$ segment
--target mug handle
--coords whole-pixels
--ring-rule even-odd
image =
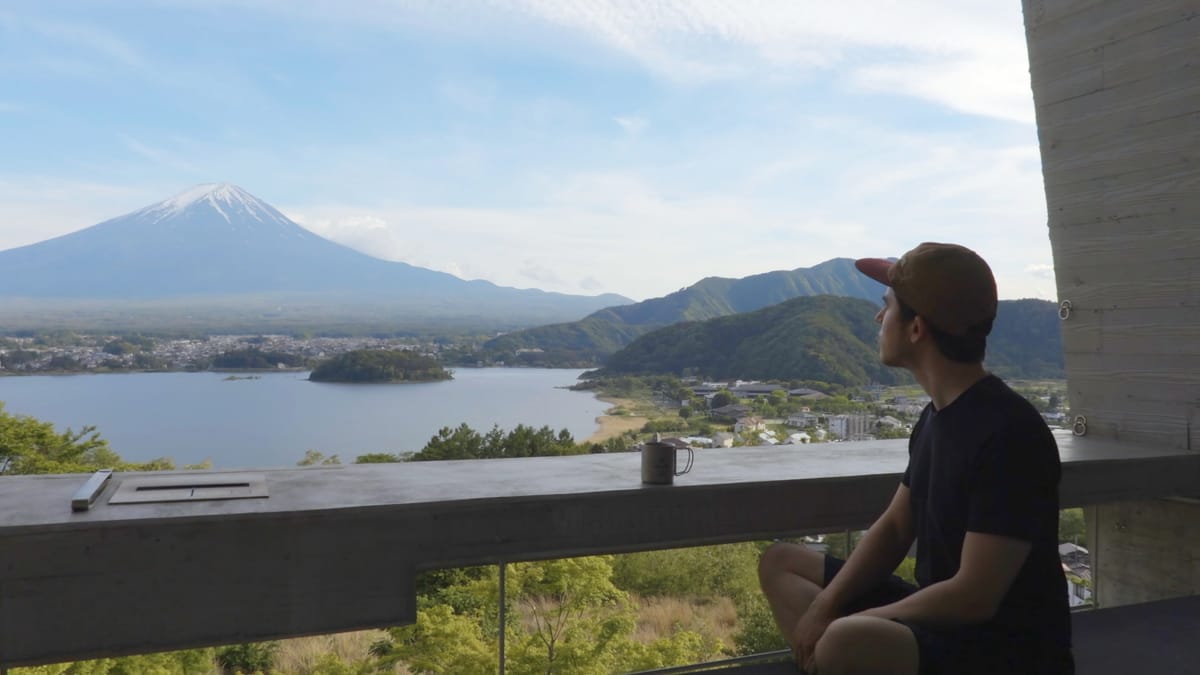
[[[676,471],[674,475],[679,476],[689,472],[692,468],[694,460],[694,450],[690,447],[680,448],[688,452],[688,458],[684,469],[680,471]]]

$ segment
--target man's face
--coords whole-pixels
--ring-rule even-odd
[[[907,336],[908,323],[903,320],[899,303],[893,292],[889,287],[883,297],[883,308],[876,314],[875,321],[880,324],[879,337],[879,352],[881,362],[885,365],[895,367],[904,367],[908,361],[908,357],[911,352],[911,345]]]

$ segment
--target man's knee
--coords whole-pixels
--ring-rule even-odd
[[[863,630],[862,617],[849,616],[837,619],[830,623],[826,630],[816,645],[815,657],[819,666],[825,667],[844,661],[845,656],[863,647],[863,643],[867,636],[867,632]]]
[[[814,656],[818,672],[824,674],[894,672],[899,673],[916,672],[917,660],[916,642],[907,628],[900,624],[872,617],[848,616],[836,620],[830,624],[816,645]]]
[[[764,583],[771,579],[783,574],[798,575],[820,586],[824,583],[824,557],[801,544],[782,542],[775,542],[763,552],[759,559],[758,570],[760,583]]]

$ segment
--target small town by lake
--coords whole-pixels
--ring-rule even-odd
[[[255,378],[230,378],[226,372],[45,375],[0,378],[0,399],[9,413],[27,415],[51,422],[60,430],[93,425],[121,457],[132,462],[168,456],[179,466],[210,460],[219,469],[296,465],[308,449],[340,457],[343,462],[352,462],[357,455],[375,452],[401,453],[420,450],[440,428],[465,423],[482,433],[497,425],[506,431],[520,424],[566,429],[581,443],[597,430],[597,420],[611,404],[598,400],[593,392],[570,391],[582,370],[506,368],[457,368],[449,381],[399,384],[339,384],[310,382],[306,371],[255,373]]]

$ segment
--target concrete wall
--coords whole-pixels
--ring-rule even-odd
[[[1200,508],[1197,504],[1167,500],[1112,503],[1087,509],[1087,523],[1094,576],[1094,591],[1099,603],[1107,607],[1200,593]]]
[[[1072,414],[1086,416],[1088,435],[1200,451],[1200,5],[1194,0],[1024,0],[1023,4],[1059,300],[1069,300],[1074,308],[1062,325]],[[1116,503],[1090,509],[1088,516],[1099,604],[1110,605],[1200,592],[1200,503],[1160,502]]]

